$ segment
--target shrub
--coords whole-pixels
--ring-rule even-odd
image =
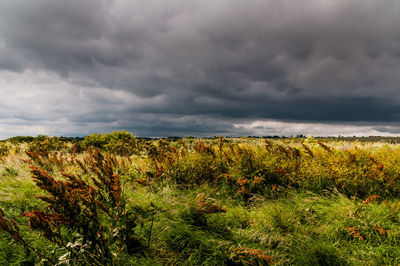
[[[0,156],[7,156],[9,153],[10,147],[6,144],[8,143],[2,142],[0,142]]]
[[[82,144],[85,148],[92,147],[103,149],[112,153],[113,153],[125,156],[129,156],[137,151],[137,142],[136,138],[132,133],[125,131],[114,131],[110,133],[98,134],[93,134],[86,136],[82,142]]]
[[[83,138],[85,139],[82,141],[82,145],[86,148],[90,147],[88,146],[95,148],[103,148],[106,143],[107,145],[107,141],[104,135],[105,134],[101,134],[96,133],[92,134],[91,134]]]

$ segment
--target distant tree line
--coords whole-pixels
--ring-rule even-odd
[[[51,139],[61,142],[79,143],[85,147],[91,146],[98,148],[103,148],[108,145],[125,144],[131,144],[137,140],[144,141],[163,139],[169,141],[177,141],[180,139],[195,139],[198,137],[190,136],[185,136],[149,137],[137,137],[130,132],[123,130],[119,131],[113,131],[109,133],[95,133],[82,137],[68,137],[64,136],[56,137],[51,137],[44,135],[39,135],[35,137],[31,136],[15,136],[2,141],[0,142],[23,143],[42,142],[46,140]],[[340,136],[318,136],[313,138],[327,141],[332,140],[372,142],[400,143],[400,137],[369,136],[355,137],[357,136],[346,137],[338,135]],[[278,135],[268,136],[226,136],[223,138],[248,138],[271,139],[304,139],[308,137],[302,134],[286,136],[284,135],[280,136]],[[211,137],[200,137],[204,139],[218,139],[220,136],[213,136]]]

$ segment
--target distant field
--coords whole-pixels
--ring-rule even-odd
[[[31,265],[35,263],[70,265],[264,265],[396,265],[400,263],[400,160],[400,138],[390,137],[346,138],[198,138],[140,139],[125,131],[106,134],[93,134],[83,139],[72,139],[41,136],[37,138],[19,137],[0,142],[0,248],[0,265]]]

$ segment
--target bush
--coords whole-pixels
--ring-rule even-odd
[[[8,143],[2,142],[0,142],[0,156],[7,156],[9,153],[10,147],[6,144]]]
[[[136,152],[137,145],[137,141],[135,136],[131,133],[126,131],[114,131],[110,133],[98,134],[93,134],[86,136],[82,142],[82,145],[86,148],[91,147],[103,149],[112,153],[118,154],[119,155],[128,156]]]
[[[67,147],[66,143],[61,140],[61,139],[57,137],[39,136],[32,141],[28,143],[28,150],[36,152],[45,155],[52,151],[59,151],[63,149],[68,148]]]

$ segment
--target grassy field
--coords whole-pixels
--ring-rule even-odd
[[[400,146],[396,143],[330,139],[298,138],[287,139],[235,138],[149,140],[137,139],[127,132],[114,132],[106,135],[93,134],[82,140],[42,137],[34,138],[14,138],[0,143],[0,265],[68,264],[159,265],[395,265],[400,264]]]

